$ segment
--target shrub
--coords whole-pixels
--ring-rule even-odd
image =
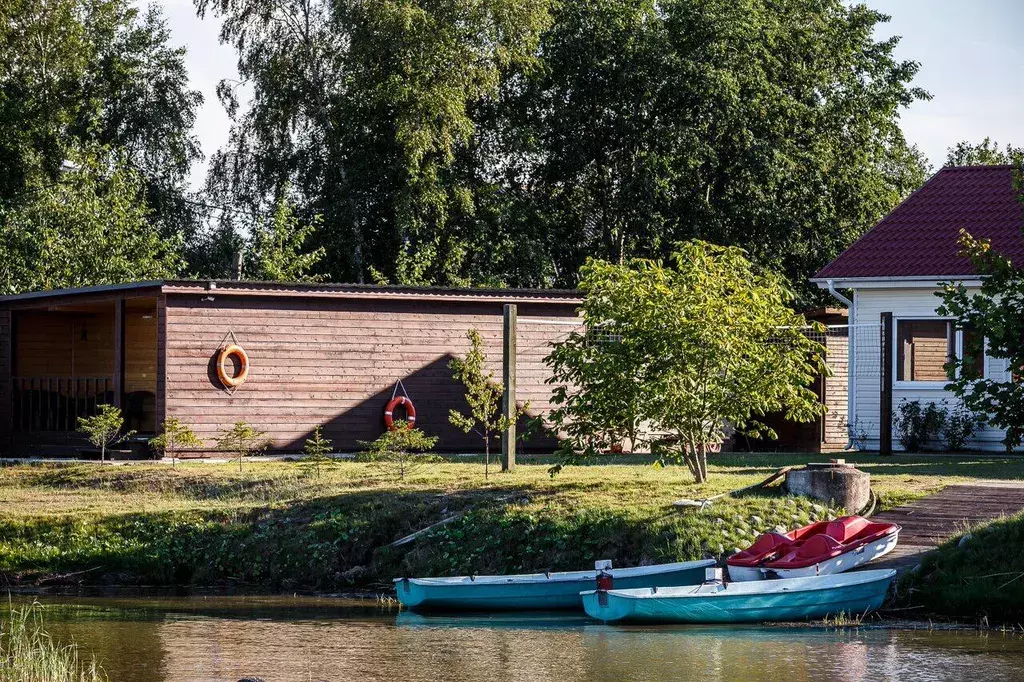
[[[947,416],[943,435],[947,449],[953,451],[962,450],[967,441],[974,435],[981,423],[980,417],[962,404],[958,404]]]
[[[267,447],[266,433],[259,430],[243,421],[238,421],[229,429],[222,430],[216,441],[220,449],[232,454],[232,459],[237,459],[241,471],[244,457],[254,455],[263,450]]]
[[[105,452],[108,447],[131,436],[135,431],[121,433],[124,423],[121,410],[113,405],[100,405],[99,413],[91,417],[78,419],[79,431],[86,434],[91,444],[101,449],[101,461],[105,461]]]
[[[381,469],[395,475],[401,480],[422,464],[437,461],[441,459],[429,451],[437,444],[438,438],[425,435],[421,430],[409,427],[407,422],[399,420],[394,422],[394,430],[387,430],[373,442],[359,442],[368,449],[359,455],[361,460],[378,463]]]
[[[931,441],[937,440],[945,424],[947,415],[945,408],[930,402],[925,406],[918,400],[912,401],[902,400],[894,415],[893,424],[899,435],[899,441],[907,452],[918,452]]]
[[[329,456],[334,446],[329,439],[323,437],[321,425],[317,425],[314,429],[312,435],[305,442],[303,450],[305,456],[300,463],[305,475],[314,475],[319,479],[322,467],[333,465],[336,461]]]
[[[181,423],[176,417],[170,417],[164,421],[161,434],[149,441],[150,446],[162,456],[171,453],[171,464],[173,469],[175,460],[174,455],[175,449],[179,447],[198,447],[203,444],[190,427]]]

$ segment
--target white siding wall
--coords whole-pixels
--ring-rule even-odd
[[[861,325],[879,324],[882,312],[891,312],[894,318],[938,318],[936,309],[941,302],[934,288],[920,289],[900,288],[884,289],[862,288],[855,291],[856,324]],[[851,409],[859,423],[868,433],[868,449],[878,449],[879,442],[880,377],[877,373],[880,353],[879,343],[860,343],[854,352],[855,387],[851,399]],[[950,408],[956,404],[956,397],[941,388],[896,385],[893,390],[893,405],[894,411],[903,400],[919,400],[925,403],[946,401]],[[978,433],[968,447],[991,450],[1002,450],[1002,430],[987,428]],[[986,375],[998,380],[1006,376],[1007,361],[986,358]],[[899,449],[897,434],[894,429],[893,448]],[[894,339],[894,354],[899,352]],[[864,335],[864,339],[879,337]]]

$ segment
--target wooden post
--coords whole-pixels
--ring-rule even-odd
[[[879,449],[880,453],[885,455],[892,454],[892,422],[893,348],[893,317],[891,312],[882,312],[881,316],[880,333],[881,346],[880,353],[880,436]]]
[[[113,332],[114,336],[113,381],[113,403],[116,408],[123,409],[124,405],[124,382],[125,360],[125,312],[126,308],[124,299],[119,299],[114,302],[114,321]]]
[[[504,391],[502,401],[502,415],[510,420],[509,427],[503,431],[501,438],[502,471],[513,471],[515,467],[516,443],[516,425],[514,420],[516,409],[516,358],[517,308],[516,304],[505,304],[503,313],[503,381]]]

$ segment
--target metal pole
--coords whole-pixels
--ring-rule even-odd
[[[501,438],[502,471],[511,471],[515,470],[516,428],[515,420],[516,404],[516,358],[517,308],[516,304],[505,304],[503,314],[503,382],[504,390],[502,400],[502,414],[509,422],[508,428],[503,431]]]

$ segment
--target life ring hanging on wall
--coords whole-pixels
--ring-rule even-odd
[[[237,388],[246,381],[249,369],[249,362],[247,354],[241,346],[236,344],[230,344],[223,347],[218,354],[217,367],[218,378],[226,388]],[[239,370],[237,374],[230,374],[227,366],[229,363],[233,365],[232,358],[237,358],[239,363]]]
[[[240,345],[233,332],[229,330],[222,340],[216,356],[216,372],[219,381],[229,394],[232,393],[246,381],[250,365],[247,353]],[[237,374],[234,373],[234,358],[237,358],[239,369]]]
[[[396,384],[391,399],[385,408],[384,415],[384,420],[386,428],[390,431],[396,430],[394,422],[394,410],[400,406],[404,407],[407,415],[405,420],[410,430],[415,428],[416,414],[415,406],[408,396],[405,388],[400,379]],[[397,391],[400,386],[404,395],[398,396]]]

